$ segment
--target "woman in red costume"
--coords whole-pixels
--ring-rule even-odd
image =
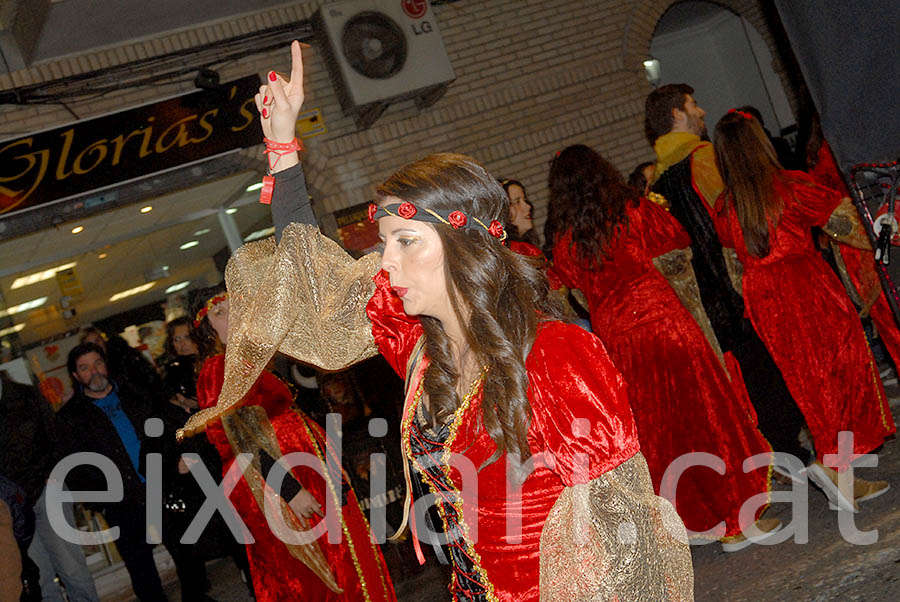
[[[807,469],[809,477],[824,490],[833,506],[850,511],[858,511],[857,503],[885,493],[889,483],[838,479],[838,473],[823,464],[825,454],[838,454],[839,431],[852,431],[854,447],[844,453],[865,454],[878,448],[895,427],[875,363],[868,346],[856,311],[834,272],[816,251],[811,236],[811,227],[824,227],[842,201],[839,192],[821,187],[805,173],[781,170],[773,148],[759,123],[747,113],[732,110],[716,125],[715,146],[717,164],[726,186],[716,205],[716,227],[723,245],[734,247],[744,267],[743,292],[747,314],[783,374],[790,391],[804,415],[814,441],[817,458]],[[852,459],[845,456],[829,464],[844,472]]]
[[[900,331],[883,290],[876,269],[873,249],[862,249],[840,244],[838,251],[846,268],[847,275],[859,297],[859,301],[863,310],[867,310],[875,326],[878,335],[895,365],[900,365]],[[809,174],[822,186],[838,191],[843,197],[850,197],[850,193],[838,169],[837,164],[827,141],[823,137],[817,115],[813,127],[813,134],[807,147],[807,162]]]
[[[265,514],[267,480],[274,464],[283,454],[306,451],[326,463],[330,454],[322,428],[293,405],[293,396],[287,386],[271,372],[264,370],[245,396],[240,405],[220,420],[206,424],[206,434],[222,456],[225,491],[234,488],[229,497],[252,537],[247,549],[256,598],[261,601],[280,602],[291,600],[390,602],[396,600],[391,580],[380,549],[371,542],[369,527],[345,474],[336,483],[307,466],[296,466],[286,476],[278,496],[269,489],[269,503],[280,509],[286,525],[297,532],[316,526],[330,495],[339,513],[343,537],[339,544],[331,544],[325,536],[307,544],[286,543],[276,536]],[[195,324],[206,341],[224,345],[228,338],[230,301],[223,287],[214,287],[201,292]],[[199,375],[197,391],[201,408],[215,407],[224,383],[225,354],[220,353],[206,359]],[[242,478],[234,465],[236,453],[251,453],[253,458]]]
[[[231,260],[226,276],[229,288],[254,293],[233,297],[233,310],[255,319],[241,320],[231,335],[225,380],[230,392],[205,414],[198,414],[185,426],[189,432],[228,408],[276,348],[326,369],[336,369],[380,352],[408,382],[401,434],[407,469],[419,473],[434,497],[424,496],[409,509],[415,544],[423,536],[422,507],[437,505],[453,569],[450,590],[452,600],[519,602],[546,600],[692,600],[692,573],[684,529],[669,503],[656,497],[639,447],[623,381],[598,340],[580,328],[557,321],[545,276],[532,262],[503,246],[509,201],[497,181],[477,162],[461,155],[433,155],[402,168],[376,189],[379,203],[369,210],[385,243],[383,257],[373,253],[356,261],[319,233],[314,221],[293,139],[295,121],[303,102],[301,49],[295,42],[290,83],[273,72],[257,98],[268,147],[279,155],[274,171],[273,215],[278,240],[243,246]]]
[[[573,145],[560,152],[552,162],[549,177],[550,201],[546,237],[553,242],[554,268],[568,287],[579,289],[587,296],[593,332],[604,342],[614,362],[625,377],[643,451],[657,492],[671,500],[690,532],[707,532],[724,520],[725,528],[717,534],[727,552],[740,549],[751,543],[742,532],[759,516],[740,517],[741,506],[752,496],[769,493],[769,458],[759,463],[760,469],[744,473],[743,462],[750,456],[771,453],[771,448],[755,426],[756,417],[739,377],[734,384],[707,338],[660,270],[668,271],[673,262],[679,272],[687,269],[690,239],[678,222],[659,206],[639,196],[608,161],[588,146]],[[672,477],[663,477],[678,458],[692,452],[709,453],[722,460],[723,475],[705,466],[692,466],[680,476],[674,496]],[[778,519],[762,519],[753,533],[773,533],[781,527]]]

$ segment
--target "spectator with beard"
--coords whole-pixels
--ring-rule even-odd
[[[104,350],[94,343],[81,343],[69,353],[67,363],[76,391],[73,397],[58,413],[58,425],[61,451],[64,455],[82,452],[92,452],[106,457],[112,462],[121,478],[123,497],[119,502],[86,502],[87,507],[103,514],[109,526],[119,528],[119,536],[115,543],[129,573],[135,594],[141,602],[167,601],[153,557],[153,546],[147,543],[144,518],[146,507],[144,455],[157,443],[150,437],[145,437],[145,424],[164,399],[159,399],[161,388],[153,392],[138,390],[130,379],[115,381],[110,379]],[[96,466],[83,464],[73,468],[65,477],[69,489],[85,491],[106,491],[109,487],[106,477]],[[153,434],[152,423],[146,427]]]
[[[81,343],[94,343],[102,349],[108,361],[107,367],[111,377],[120,383],[127,380],[137,389],[151,391],[161,391],[162,382],[155,366],[139,351],[131,347],[125,339],[118,335],[109,335],[94,326],[85,329],[80,339]]]

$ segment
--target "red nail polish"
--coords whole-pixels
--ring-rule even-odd
[[[273,82],[277,80],[277,77],[274,71],[270,71],[269,74],[269,80]]]
[[[263,100],[263,103],[266,104],[268,99],[268,96],[265,96]]]
[[[267,118],[268,116],[268,112],[266,108],[263,108],[262,111],[262,116],[263,118]]]

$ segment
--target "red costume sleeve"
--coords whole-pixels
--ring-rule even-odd
[[[808,172],[812,177],[822,185],[838,191],[845,196],[850,196],[850,193],[842,177],[830,147],[824,140],[817,154],[817,164]]]
[[[380,352],[399,375],[405,377],[408,360],[416,343],[424,331],[419,320],[406,314],[400,299],[391,288],[388,274],[382,269],[374,278],[376,289],[366,308],[367,314],[372,324],[372,331],[375,342]]]
[[[554,261],[552,270],[556,278],[565,286],[569,288],[579,288],[578,283],[578,279],[580,271],[576,266],[575,260],[573,256],[574,250],[571,246],[571,233],[568,232],[559,238],[553,248],[553,255]]]
[[[655,203],[646,199],[641,199],[639,205],[631,214],[639,216],[635,226],[639,228],[639,233],[644,247],[650,257],[656,257],[677,249],[689,247],[691,242],[690,237],[680,223],[664,209]]]
[[[526,361],[530,384],[529,391],[532,413],[531,429],[536,439],[533,452],[550,452],[555,460],[554,470],[566,486],[589,482],[633,456],[639,449],[636,428],[627,398],[624,379],[612,363],[598,338],[576,326],[560,322],[550,322],[541,326],[535,343]]]
[[[201,409],[216,406],[224,381],[224,355],[220,354],[207,359],[204,363],[198,378],[197,389],[198,404]],[[220,420],[216,420],[207,424],[206,431],[207,438],[217,449],[224,460],[232,455],[230,444],[225,433]]]
[[[840,192],[817,184],[808,174],[796,171],[789,171],[784,173],[789,179],[785,184],[777,183],[775,188],[785,201],[785,218],[789,217],[798,224],[811,227],[825,225],[831,215],[840,203],[843,197]]]

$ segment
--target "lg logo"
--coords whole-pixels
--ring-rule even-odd
[[[427,10],[427,4],[426,0],[401,0],[401,5],[403,10],[410,18],[417,19],[424,16]]]

